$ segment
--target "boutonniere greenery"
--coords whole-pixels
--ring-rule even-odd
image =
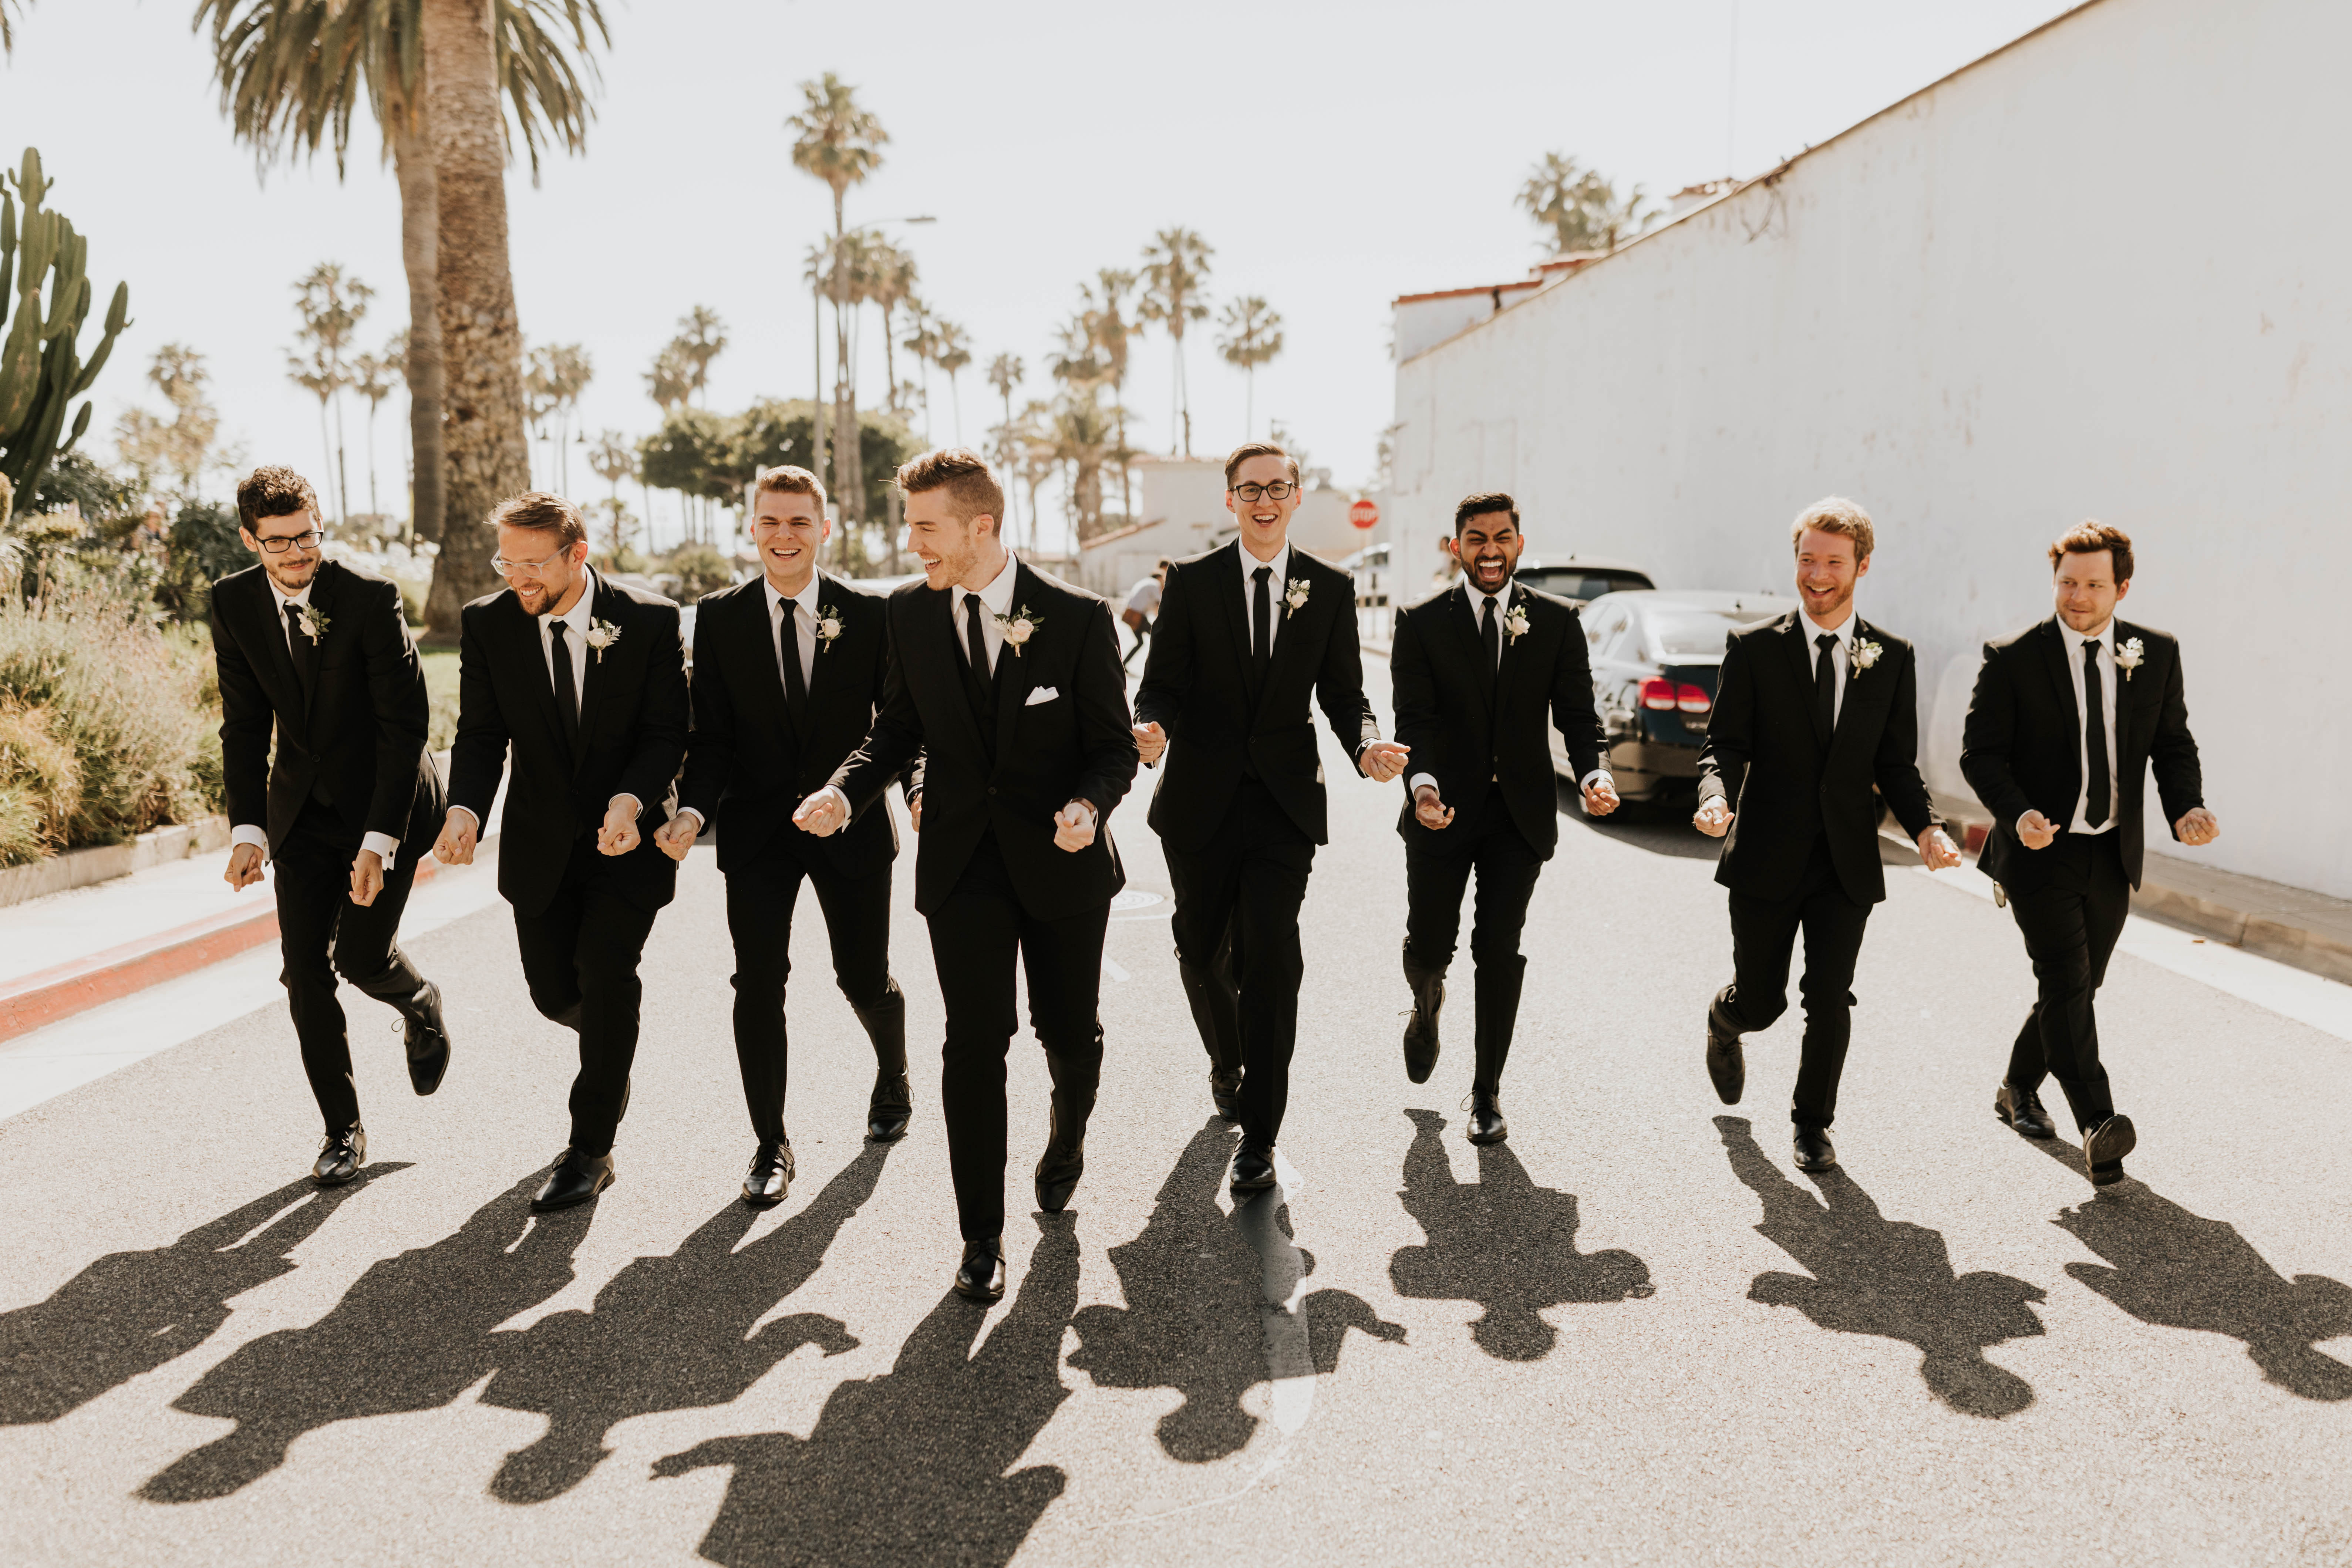
[[[1529,624],[1524,605],[1514,605],[1504,616],[1504,629],[1508,638],[1514,643],[1529,630]]]
[[[1286,618],[1305,606],[1308,600],[1312,585],[1305,579],[1289,579],[1285,595]]]
[[[1867,639],[1857,639],[1851,651],[1851,659],[1857,675],[1873,668],[1884,652],[1882,645]]]
[[[815,625],[815,635],[820,646],[819,652],[827,651],[833,642],[841,637],[845,629],[837,606],[825,605],[818,609]]]
[[[1009,616],[998,615],[992,616],[1002,630],[1004,639],[1013,649],[1017,657],[1022,653],[1024,646],[1034,635],[1043,620],[1024,605]]]
[[[320,644],[331,625],[329,616],[307,604],[299,607],[298,617],[299,629],[316,646]]]
[[[593,651],[596,661],[600,662],[604,653],[621,636],[621,628],[607,620],[594,619],[584,635],[584,641]]]
[[[2141,639],[2136,637],[2122,642],[2115,650],[2114,658],[2126,680],[2129,680],[2137,668],[2145,660],[2145,647]]]

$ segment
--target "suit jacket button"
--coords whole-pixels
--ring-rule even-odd
[[[993,796],[997,794],[997,790],[995,786],[989,786],[986,792],[988,795]]]

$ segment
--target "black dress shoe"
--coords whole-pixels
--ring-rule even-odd
[[[796,1170],[793,1152],[789,1144],[761,1143],[758,1147],[742,1184],[741,1192],[744,1202],[754,1208],[772,1207],[785,1200]]]
[[[879,1074],[869,1100],[867,1137],[877,1143],[894,1143],[906,1136],[911,1121],[911,1089],[908,1075],[903,1072]]]
[[[1218,1117],[1230,1123],[1239,1121],[1238,1100],[1241,1085],[1240,1073],[1225,1074],[1213,1068],[1209,1076],[1213,1104]]]
[[[1261,1152],[1244,1146],[1234,1156],[1229,1189],[1235,1194],[1252,1194],[1268,1189],[1276,1184],[1276,1176],[1270,1152]]]
[[[1727,1037],[1717,1034],[1710,1022],[1706,1050],[1706,1069],[1722,1103],[1734,1106],[1738,1103],[1744,1091],[1745,1075],[1744,1049],[1738,1036]]]
[[[1403,1033],[1402,1043],[1408,1079],[1414,1084],[1425,1083],[1433,1073],[1441,1053],[1439,1021],[1444,993],[1442,972],[1407,974],[1414,998]]]
[[[2037,1093],[2031,1090],[2021,1091],[2005,1081],[1997,1089],[1995,1104],[1996,1116],[2021,1136],[2037,1140],[2048,1140],[2055,1136],[2054,1126]]]
[[[1066,1151],[1049,1145],[1041,1158],[1034,1173],[1034,1185],[1038,1209],[1046,1214],[1064,1213],[1084,1171],[1083,1142],[1076,1148]]]
[[[1481,1094],[1473,1092],[1467,1136],[1470,1142],[1475,1145],[1497,1144],[1507,1141],[1508,1134],[1507,1122],[1499,1110],[1498,1096],[1493,1093]]]
[[[614,1159],[609,1152],[598,1157],[586,1157],[568,1149],[532,1199],[530,1208],[533,1213],[546,1213],[573,1206],[591,1201],[615,1180]]]
[[[2089,1179],[2096,1185],[2109,1185],[2126,1179],[2122,1160],[2136,1148],[2136,1130],[2128,1116],[2112,1115],[2084,1137],[2084,1153]]]
[[[1801,1173],[1818,1173],[1835,1169],[1839,1163],[1826,1129],[1799,1125],[1794,1133],[1794,1163]]]
[[[408,1006],[402,1008],[408,1071],[415,1094],[428,1097],[439,1088],[449,1062],[451,1043],[446,1028],[438,986],[427,981]]]
[[[1002,1238],[967,1242],[952,1284],[955,1293],[970,1300],[990,1304],[1002,1300],[1006,1287],[1006,1273]]]
[[[349,1129],[327,1135],[312,1170],[312,1178],[320,1186],[338,1186],[352,1181],[366,1160],[366,1136],[362,1127],[356,1123]]]

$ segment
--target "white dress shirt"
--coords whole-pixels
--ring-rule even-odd
[[[1800,617],[1806,632],[1808,669],[1813,668],[1820,656],[1818,638],[1824,634],[1833,635],[1837,640],[1831,651],[1833,668],[1832,728],[1841,713],[1851,668],[1851,651],[1855,636],[1856,617],[1849,602],[1845,616],[1839,625],[1832,626],[1817,622],[1806,612],[1800,610]]]
[[[1003,646],[1003,628],[995,617],[1011,616],[1018,573],[1015,558],[1008,551],[1002,569],[987,585],[977,591],[987,615],[982,622],[983,643],[989,660],[989,669],[981,672],[984,677],[993,673]],[[959,584],[950,590],[950,611],[957,647],[969,659],[966,598],[972,591]]]
[[[293,653],[292,639],[296,633],[284,612],[289,605],[308,610],[316,574],[299,593],[288,596],[273,580],[268,578],[274,610],[278,617],[280,631],[287,638],[289,655]],[[384,872],[394,870],[400,841],[395,836],[373,831],[363,834],[362,848],[378,853]],[[267,853],[268,847],[266,830],[258,825],[240,824],[233,826],[232,847],[251,843]]]
[[[1485,617],[1490,615],[1507,616],[1510,605],[1521,596],[1512,592],[1517,585],[1507,582],[1504,589],[1496,595],[1487,595],[1465,583],[1465,590],[1482,643],[1485,636]],[[1408,795],[1415,793],[1423,784],[1438,788],[1436,777],[1425,772],[1414,773],[1408,780]],[[1591,771],[1580,783],[1580,789],[1591,789],[1598,781],[1612,780],[1604,764]],[[1501,652],[1512,641],[1507,624],[1499,631],[1496,667],[1499,669]],[[1495,776],[1490,774],[1490,783],[1496,782]]]
[[[1270,617],[1267,649],[1269,658],[1278,639],[1287,611],[1286,597],[1288,589],[1287,566],[1291,552],[1286,541],[1270,561],[1261,562],[1250,552],[1246,543],[1237,542],[1236,547],[1242,568],[1243,627],[1254,652],[1255,648],[1255,574],[1261,565],[1272,568],[1268,582]]]
[[[2059,629],[2065,647],[2078,722],[2075,736],[2080,784],[2066,828],[2071,833],[2086,836],[2101,835],[2115,830],[2119,808],[2120,771],[2116,743],[2116,705],[2120,673],[2114,661],[2115,625],[2112,618],[2095,634],[2087,637],[2059,621]],[[2089,773],[2086,726],[2081,722],[2086,705],[2084,649],[2086,644],[2096,645],[2102,690],[2102,724],[2108,763],[2109,792],[2105,821],[2095,828],[2087,823]]]
[[[771,623],[771,641],[778,664],[779,679],[783,679],[784,637],[788,615],[794,631],[793,654],[800,665],[804,692],[813,679],[818,647],[816,626],[823,580],[821,573],[814,572],[801,594],[787,598],[764,574],[761,583],[768,605]],[[693,817],[698,827],[703,822],[702,814],[691,807],[679,806],[676,815]]]

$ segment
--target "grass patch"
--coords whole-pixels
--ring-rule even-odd
[[[420,659],[428,692],[430,710],[428,750],[437,752],[449,748],[454,739],[458,716],[460,671],[460,649],[451,647],[420,649]]]

